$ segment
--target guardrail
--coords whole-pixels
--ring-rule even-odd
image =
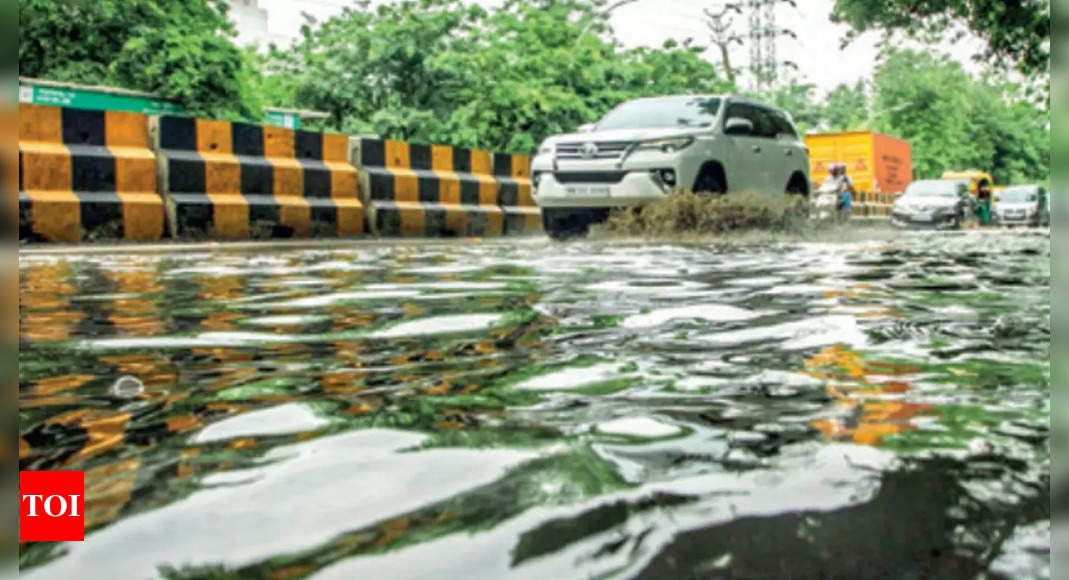
[[[858,192],[858,193],[852,205],[851,219],[882,220],[890,219],[891,215],[891,210],[895,198],[894,194],[881,193],[877,192]]]
[[[157,162],[149,142],[147,116],[138,113],[87,110],[27,104],[19,108],[19,220],[20,238],[57,242],[76,242],[89,239],[159,240],[164,234],[163,202],[156,192]]]
[[[500,236],[504,233],[504,213],[498,204],[499,184],[492,174],[490,152],[447,146],[414,144],[398,141],[361,138],[352,138],[351,143],[351,158],[361,172],[361,196],[367,208],[370,231],[381,236],[472,237]]]
[[[363,233],[364,215],[357,193],[357,171],[347,161],[347,137],[340,135],[319,134],[276,127],[232,122],[164,116],[155,121],[160,170],[161,194],[166,201],[170,234],[175,237],[210,237],[216,239],[246,239],[252,237],[282,237],[349,236]]]
[[[501,185],[500,204],[505,214],[506,225],[505,234],[520,234],[542,232],[543,226],[540,210],[533,201],[530,168],[531,164],[529,156],[516,155],[494,154],[494,173]]]
[[[20,239],[74,243],[86,239],[158,240],[164,237],[223,239],[356,236],[371,233],[384,236],[482,237],[541,232],[541,213],[532,200],[529,157],[455,147],[360,138],[225,121],[23,104],[20,110],[20,154],[19,195]]]

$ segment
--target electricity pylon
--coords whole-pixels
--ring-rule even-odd
[[[795,0],[745,0],[745,7],[749,13],[750,70],[755,90],[762,92],[772,87],[779,78],[781,67],[797,69],[797,65],[790,61],[780,61],[777,51],[777,39],[782,36],[788,36],[797,39],[797,35],[791,30],[777,26],[776,17],[776,7],[781,3],[787,2],[793,7],[797,7]]]

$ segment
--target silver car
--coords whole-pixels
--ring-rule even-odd
[[[686,95],[639,99],[619,105],[596,124],[582,127],[579,132],[549,137],[541,146],[531,165],[535,201],[542,210],[545,229],[552,237],[584,233],[591,222],[606,217],[611,208],[634,206],[662,200],[675,189],[689,189],[696,192],[723,193],[730,191],[751,191],[780,196],[786,193],[809,195],[809,154],[789,115],[764,103],[737,96]]]
[[[1049,226],[1050,220],[1049,199],[1045,188],[1039,185],[1008,186],[998,195],[997,211],[1000,224],[1008,226],[1025,225],[1034,227]]]
[[[976,209],[974,201],[969,194],[967,182],[955,180],[922,180],[911,183],[903,194],[896,199],[892,208],[892,223],[899,227],[958,228],[969,218],[975,216]]]

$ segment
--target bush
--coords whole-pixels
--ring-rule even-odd
[[[612,212],[604,227],[609,232],[620,235],[652,237],[665,235],[718,234],[755,230],[782,232],[801,230],[806,222],[808,213],[808,201],[800,196],[773,198],[753,192],[747,192],[716,196],[680,191],[668,196],[665,200],[640,207],[616,209]]]

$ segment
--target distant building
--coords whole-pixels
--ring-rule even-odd
[[[238,34],[236,41],[241,47],[254,46],[264,50],[271,41],[268,26],[268,14],[267,10],[259,7],[258,0],[226,0],[230,7],[229,15],[230,20],[235,23]]]

